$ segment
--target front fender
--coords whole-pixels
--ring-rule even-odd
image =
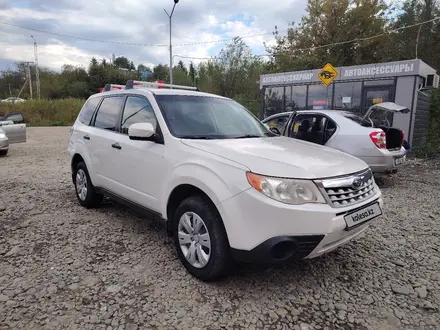
[[[236,195],[250,187],[246,177],[246,168],[227,164],[216,164],[216,165],[200,162],[192,162],[188,163],[180,164],[174,168],[172,175],[165,188],[161,200],[165,202],[160,209],[165,218],[167,214],[167,206],[169,198],[172,192],[177,186],[185,184],[194,186],[200,189],[210,198],[217,208],[223,219],[224,213],[221,207],[221,202]]]

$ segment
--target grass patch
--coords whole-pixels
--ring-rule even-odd
[[[72,125],[75,120],[85,101],[84,99],[70,98],[65,99],[43,100],[28,100],[22,103],[16,103],[0,102],[0,115],[4,115],[10,112],[24,112],[25,121],[28,126],[63,126]]]

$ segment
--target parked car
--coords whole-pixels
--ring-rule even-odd
[[[9,145],[15,143],[23,143],[27,141],[26,132],[26,125],[24,121],[24,117],[22,113],[18,112],[13,112],[15,113],[10,113],[5,116],[0,117],[0,155],[4,156],[7,155],[9,149]]]
[[[3,156],[7,155],[9,148],[9,140],[4,131],[3,131],[0,126],[0,156]]]
[[[15,97],[10,97],[8,98],[0,101],[3,102],[20,103],[27,101],[21,98]]]
[[[244,107],[231,99],[191,90],[194,88],[173,85],[173,89],[157,89],[155,84],[142,83],[142,87],[132,88],[135,82],[129,81],[123,90],[98,93],[88,98],[73,125],[68,145],[73,183],[79,203],[86,208],[98,206],[104,194],[145,214],[163,221],[169,235],[173,236],[179,259],[190,274],[204,281],[217,279],[227,274],[233,261],[243,261],[273,263],[292,259],[315,258],[346,243],[366,230],[375,218],[381,215],[383,203],[381,192],[375,182],[371,171],[364,161],[340,151],[277,135],[272,132]]]
[[[391,127],[388,119],[389,113],[405,113],[410,110],[389,101],[371,106],[363,118],[352,112],[335,110],[303,110],[281,113],[265,118],[262,122],[269,126],[273,131],[285,136],[303,140],[316,144],[324,145],[350,154],[364,160],[370,167],[374,173],[384,173],[395,172],[405,162],[407,151],[405,147],[404,132],[399,129]]]

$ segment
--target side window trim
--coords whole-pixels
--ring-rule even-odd
[[[103,97],[102,96],[98,96],[96,97],[90,98],[86,101],[78,114],[78,119],[82,124],[90,127],[91,125],[92,127],[92,121],[94,117],[96,112],[100,105],[103,99]],[[81,114],[86,110],[86,107],[91,100],[96,99],[100,98],[98,99],[100,99],[97,104],[93,110],[88,123],[83,123],[80,119]]]
[[[119,133],[118,129],[118,125],[121,121],[122,110],[126,100],[127,96],[126,94],[115,94],[113,95],[103,96],[93,115],[90,126],[97,129],[103,129],[95,126],[96,118],[104,99],[109,98],[116,97],[120,97],[124,98],[122,102],[122,104],[118,111],[118,118],[116,124],[114,133]]]
[[[158,118],[154,110],[152,102],[145,96],[140,94],[127,94],[123,103],[122,109],[121,109],[119,118],[119,122],[117,127],[119,133],[125,135],[129,135],[122,132],[122,119],[124,114],[125,108],[125,106],[127,102],[129,97],[138,97],[147,101],[152,109],[153,115],[156,121],[156,130],[155,134],[157,135],[157,139],[156,143],[161,144],[165,144],[164,141],[163,135]]]

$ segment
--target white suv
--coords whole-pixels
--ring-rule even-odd
[[[173,236],[179,258],[188,271],[194,276],[205,281],[217,279],[227,274],[233,261],[278,262],[293,258],[314,258],[332,250],[365,231],[373,219],[382,214],[383,200],[368,165],[359,159],[339,151],[307,142],[276,135],[241,105],[230,99],[215,95],[189,90],[142,87],[140,82],[129,81],[125,89],[95,94],[87,100],[73,126],[68,148],[71,159],[72,177],[80,205],[87,207],[96,206],[105,195],[165,222],[169,234]]]

